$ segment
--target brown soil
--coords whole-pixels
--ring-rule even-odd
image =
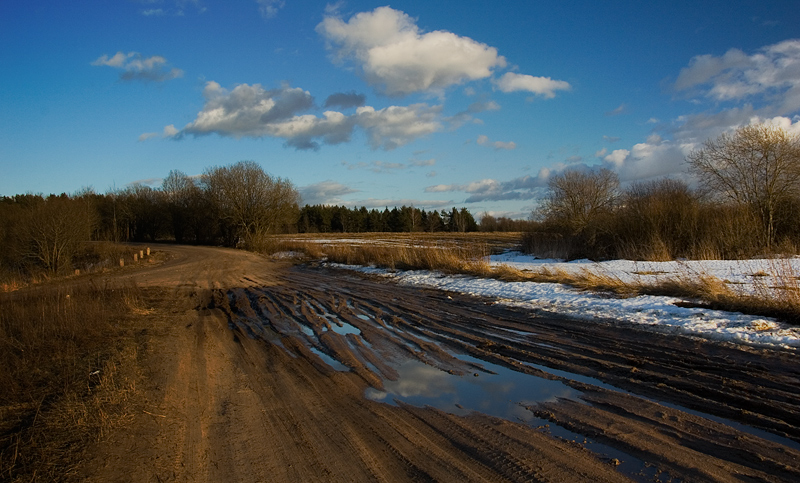
[[[328,269],[285,264],[241,251],[193,247],[166,247],[170,259],[160,266],[122,273],[143,288],[149,305],[147,339],[139,362],[146,377],[139,383],[135,422],[94,447],[81,475],[88,481],[556,481],[800,481],[800,424],[800,359],[795,352],[746,348],[649,332],[608,321],[589,322],[550,317],[467,296],[406,287]],[[368,388],[379,391],[398,378],[399,363],[410,359],[461,377],[488,374],[489,363],[566,384],[580,396],[525,405],[529,419],[515,422],[483,414],[374,401],[364,396]],[[725,422],[714,422],[696,412],[713,414],[785,437],[765,439]],[[614,457],[592,451],[594,441],[620,452]],[[557,436],[557,426],[573,432],[575,441]],[[325,361],[333,358],[350,370],[337,370]],[[644,465],[637,471],[625,470],[628,460]],[[486,363],[467,362],[455,354],[467,354]],[[339,333],[336,326],[357,328],[355,333]],[[554,433],[542,428],[549,421]]]

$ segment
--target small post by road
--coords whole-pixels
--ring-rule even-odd
[[[134,253],[133,258],[134,263],[137,263],[138,261],[138,254]]]
[[[150,247],[147,247],[146,249],[146,253],[149,258],[150,255]]]
[[[119,265],[120,267],[124,267],[124,258],[120,258],[119,261]]]
[[[141,250],[139,252],[139,257],[140,259],[144,259],[144,252],[145,251]]]

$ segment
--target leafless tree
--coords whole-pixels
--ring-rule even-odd
[[[26,259],[54,274],[69,268],[71,261],[81,242],[89,240],[92,230],[92,217],[87,217],[85,207],[80,202],[64,197],[52,196],[28,210],[19,218],[15,231],[17,241],[16,246],[22,259]]]
[[[794,199],[800,194],[800,137],[774,125],[758,124],[741,127],[731,134],[725,133],[715,139],[706,141],[703,146],[686,157],[692,172],[714,193],[739,205],[749,207],[761,221],[763,228],[763,240],[767,249],[771,249],[776,240],[777,216],[782,206]]]
[[[183,242],[191,227],[195,225],[194,220],[199,216],[198,209],[199,189],[192,178],[178,170],[172,170],[164,180],[161,188],[169,215],[173,235],[178,243]],[[197,239],[197,233],[194,238]]]
[[[237,238],[249,245],[258,244],[265,234],[272,233],[285,229],[287,224],[295,223],[299,200],[299,194],[290,181],[270,176],[254,161],[243,161],[232,165],[207,169],[201,178],[201,182],[208,197],[219,212],[218,216],[233,229],[233,240],[228,241],[235,244]]]
[[[572,234],[576,234],[588,226],[597,217],[612,210],[618,196],[619,179],[617,175],[608,169],[601,169],[597,171],[571,170],[552,177],[548,184],[548,195],[542,206],[542,213],[545,219],[567,228]]]

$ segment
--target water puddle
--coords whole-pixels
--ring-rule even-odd
[[[350,324],[345,322],[339,321],[341,323],[341,327],[335,322],[331,322],[330,325],[331,330],[343,336],[349,334],[361,335],[361,331],[357,328]]]
[[[332,368],[337,371],[342,372],[347,372],[351,369],[334,358],[314,347],[309,347],[309,350],[318,356],[327,364]]]
[[[519,372],[463,354],[452,354],[463,361],[481,365],[487,370],[495,373],[480,372],[476,377],[472,372],[461,376],[450,374],[416,360],[407,360],[395,367],[399,375],[396,381],[384,380],[384,391],[368,388],[364,395],[371,400],[396,405],[398,401],[418,407],[431,406],[452,414],[464,416],[474,411],[497,417],[530,425],[559,438],[579,443],[606,461],[616,459],[620,462],[619,471],[637,481],[644,482],[679,481],[670,479],[662,480],[664,475],[643,461],[617,449],[595,441],[539,418],[524,407],[561,398],[577,400],[581,393],[559,381],[550,380]]]
[[[518,361],[521,363],[548,373],[587,384],[594,385],[609,390],[633,396],[693,415],[726,425],[744,433],[761,438],[765,440],[780,444],[800,451],[800,443],[788,438],[751,426],[731,420],[726,418],[695,410],[679,405],[641,395],[622,389],[589,376],[580,375],[528,362]],[[461,358],[466,360],[471,358],[462,355]],[[477,359],[474,359],[476,361],[483,362]]]
[[[465,415],[475,411],[494,416],[516,421],[529,421],[535,416],[523,406],[546,401],[552,401],[558,398],[576,398],[580,393],[558,381],[553,381],[514,371],[488,362],[475,360],[494,375],[484,372],[459,376],[445,372],[416,360],[407,360],[395,368],[400,376],[396,381],[384,381],[384,391],[369,388],[365,394],[367,398],[392,404],[399,401],[416,406],[430,406],[458,415]]]

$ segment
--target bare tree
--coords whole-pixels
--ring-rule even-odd
[[[619,179],[616,174],[606,168],[595,171],[570,170],[551,178],[548,184],[549,193],[542,207],[542,213],[547,220],[567,228],[572,234],[576,234],[585,228],[600,214],[611,212],[618,196]]]
[[[228,243],[235,244],[240,240],[249,245],[257,244],[265,234],[286,230],[286,225],[296,222],[299,200],[299,194],[291,182],[280,178],[274,178],[268,174],[254,161],[243,161],[230,166],[209,168],[202,176],[201,181],[207,195],[217,210],[222,221],[228,224],[232,232]]]
[[[192,218],[197,215],[192,208],[198,197],[198,189],[193,180],[184,173],[178,170],[172,170],[164,180],[161,189],[164,195],[166,205],[169,213],[173,235],[178,243],[183,242],[186,237],[187,232],[192,223]]]
[[[71,261],[81,242],[89,240],[92,230],[92,217],[87,217],[85,208],[80,202],[64,197],[51,196],[46,200],[25,211],[16,228],[15,233],[20,256],[44,268],[54,274],[70,267]]]
[[[742,126],[731,134],[726,133],[713,140],[706,141],[702,147],[688,155],[687,160],[693,173],[716,194],[737,204],[748,207],[761,221],[763,228],[763,242],[771,250],[776,238],[777,216],[782,206],[798,196],[800,192],[800,137],[776,126],[765,124]]]

